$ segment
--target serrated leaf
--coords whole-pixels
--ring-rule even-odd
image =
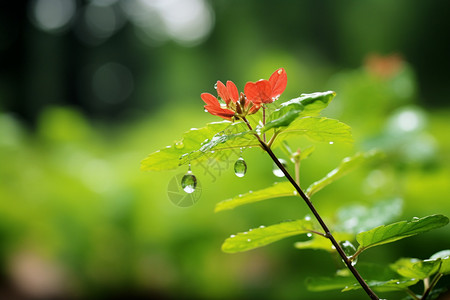
[[[274,198],[291,196],[296,195],[295,190],[292,185],[288,182],[281,182],[283,183],[278,183],[270,187],[257,191],[251,192],[228,199],[217,203],[215,208],[215,212],[231,209],[243,205],[257,202],[265,200]]]
[[[391,269],[395,271],[402,276],[406,278],[424,279],[438,272],[441,264],[441,259],[433,260],[421,260],[413,258],[401,258],[394,263],[390,265]]]
[[[246,251],[264,246],[285,238],[309,232],[313,227],[312,222],[308,220],[298,220],[294,221],[288,221],[266,227],[264,226],[250,230],[247,232],[243,232],[233,235],[225,240],[222,246],[222,251],[229,253],[233,253]]]
[[[306,117],[297,119],[286,128],[279,132],[275,143],[279,143],[282,141],[292,137],[305,136],[314,141],[323,142],[335,142],[352,143],[353,141],[351,130],[349,126],[337,120],[323,117]]]
[[[375,151],[371,151],[364,153],[358,153],[351,157],[344,158],[341,162],[339,166],[331,171],[323,178],[313,183],[308,187],[306,191],[306,195],[310,197],[317,192],[326,186],[340,178],[359,167],[368,162],[381,157],[382,156],[381,152]]]
[[[205,155],[212,154],[212,150],[217,151],[221,151],[233,149],[237,149],[241,147],[254,147],[259,145],[252,134],[253,132],[247,129],[243,123],[232,123],[228,121],[210,123],[201,129],[194,128],[184,133],[181,140],[172,145],[157,151],[147,156],[141,163],[141,170],[150,171],[156,171],[176,169],[179,166],[185,164],[190,161],[198,160]]]
[[[336,251],[334,247],[328,238],[322,237],[318,235],[313,235],[311,239],[307,241],[303,241],[297,242],[293,245],[298,249],[303,249],[324,250],[330,252],[334,252]],[[334,236],[336,240],[341,241],[350,240],[354,240],[355,236],[352,234],[341,232],[334,232],[333,235]]]
[[[430,260],[436,260],[440,259],[441,261],[441,265],[439,271],[439,273],[446,275],[450,274],[450,250],[443,250],[433,254],[430,258]]]
[[[448,224],[449,220],[446,216],[440,215],[433,215],[425,217],[414,219],[411,221],[403,221],[387,225],[377,227],[368,231],[362,232],[357,235],[356,238],[359,244],[358,251],[359,252],[375,246],[381,245],[392,242],[437,228],[441,227]]]
[[[263,132],[267,131],[273,128],[285,127],[292,123],[297,118],[308,116],[317,116],[329,103],[336,95],[334,91],[328,91],[326,92],[321,92],[309,94],[303,94],[299,97],[286,102],[282,103],[280,107],[273,112],[268,118],[267,124],[260,130]]]
[[[343,207],[339,209],[336,215],[337,221],[335,227],[334,227],[336,231],[347,232],[356,234],[360,232],[369,230],[376,227],[390,222],[400,216],[402,210],[403,202],[401,198],[391,199],[377,202],[371,207],[358,204]]]

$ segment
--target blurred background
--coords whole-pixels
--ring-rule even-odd
[[[234,255],[222,253],[220,247],[223,240],[234,233],[284,220],[303,218],[309,211],[294,197],[273,200],[215,214],[214,205],[221,200],[284,180],[273,176],[271,161],[260,150],[248,149],[243,155],[248,165],[247,176],[238,179],[233,173],[232,165],[239,155],[231,154],[227,164],[199,166],[193,164],[192,169],[201,183],[201,195],[196,205],[186,208],[175,206],[168,197],[169,182],[188,168],[162,173],[140,172],[139,163],[146,155],[179,140],[184,131],[219,119],[204,112],[200,92],[213,92],[216,80],[233,80],[241,91],[246,82],[266,78],[279,67],[284,67],[288,75],[288,88],[279,101],[285,101],[304,93],[334,90],[338,95],[323,115],[339,119],[353,127],[355,146],[318,144],[303,139],[293,143],[295,147],[316,146],[316,152],[302,164],[302,186],[306,186],[337,166],[343,157],[374,148],[384,149],[386,157],[382,162],[359,170],[318,193],[315,199],[318,210],[331,222],[340,207],[357,203],[369,206],[386,199],[402,199],[403,210],[394,221],[438,213],[450,216],[450,109],[448,93],[450,61],[448,1],[360,1],[162,0],[35,0],[3,2],[0,6],[0,299],[235,299],[365,299],[362,292],[314,293],[307,291],[303,281],[309,276],[329,276],[335,273],[335,259],[326,252],[294,249],[293,244],[298,238],[290,238],[264,248]],[[450,248],[450,231],[448,227],[368,251],[359,260],[390,264],[401,256],[425,259],[437,251]],[[392,293],[385,297],[400,299],[406,295]],[[444,277],[440,286],[450,286],[450,280]]]

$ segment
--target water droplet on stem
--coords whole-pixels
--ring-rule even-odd
[[[339,243],[344,252],[348,259],[350,259],[356,252],[357,251],[356,248],[351,242],[347,241],[343,241]],[[352,266],[356,265],[357,261],[357,258],[355,258],[355,259],[351,261]]]
[[[278,177],[283,177],[285,176],[282,170],[274,163],[273,166],[273,170],[272,170],[274,175]],[[287,168],[287,162],[283,159],[279,159],[279,161],[283,166],[286,170]]]

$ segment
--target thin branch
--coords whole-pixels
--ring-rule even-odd
[[[424,300],[428,299],[427,298],[430,294],[432,290],[433,290],[437,283],[443,275],[442,273],[438,273],[433,279],[430,284],[428,288],[423,295],[421,299]]]
[[[414,299],[416,300],[420,300],[420,298],[418,298],[416,294],[412,291],[409,289],[407,289],[404,291]]]
[[[337,251],[348,268],[361,286],[371,299],[375,300],[379,300],[379,298],[371,289],[353,265],[351,261],[347,257],[345,253],[340,245],[333,236],[325,223],[314,206],[310,200],[306,195],[287,170],[264,141],[262,141],[259,135],[255,134],[262,147],[269,155],[274,162],[283,173],[300,195],[316,218],[319,223],[323,229],[325,233],[325,237],[329,239]],[[245,118],[243,118],[244,121],[251,130],[252,130],[251,126]]]

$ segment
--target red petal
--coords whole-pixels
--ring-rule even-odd
[[[219,97],[223,100],[224,100],[227,105],[230,101],[231,100],[229,95],[228,90],[224,84],[220,81],[217,81],[217,82],[216,86]]]
[[[285,68],[280,68],[273,73],[270,78],[269,81],[270,82],[272,87],[271,96],[273,98],[278,98],[284,91],[286,87],[287,83],[287,75],[284,69]]]
[[[239,93],[237,88],[235,84],[231,81],[227,81],[227,85],[228,93],[232,101],[235,103],[239,100]]]
[[[216,97],[209,93],[202,93],[201,96],[202,100],[208,105],[215,106],[220,106],[220,105]]]
[[[272,86],[271,85],[269,81],[265,80],[260,80],[255,83],[251,82],[247,83],[244,89],[246,95],[248,99],[254,103],[269,103],[273,102],[271,95]]]
[[[249,114],[253,114],[255,113],[260,109],[261,105],[259,104],[252,104],[254,105],[250,108],[249,113]]]
[[[204,106],[207,111],[213,115],[215,115],[221,117],[225,119],[230,120],[233,115],[234,117],[234,111],[228,109],[224,109],[216,106],[206,105]]]

